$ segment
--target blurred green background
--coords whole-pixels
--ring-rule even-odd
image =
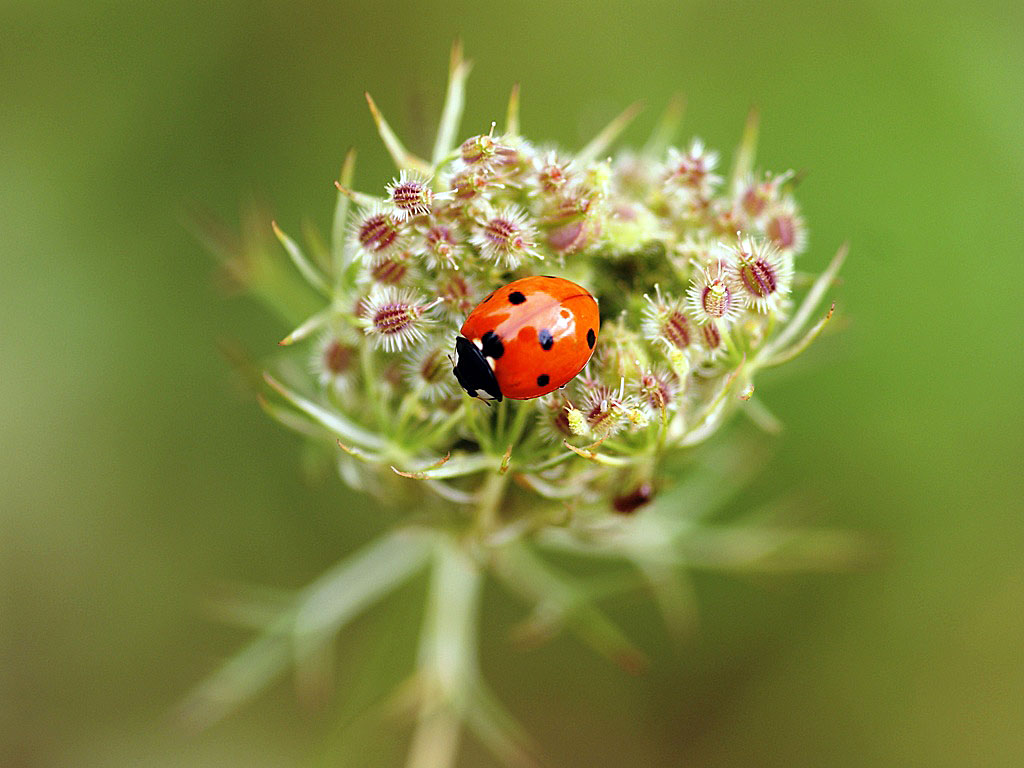
[[[306,712],[285,683],[229,721],[199,735],[182,734],[168,724],[171,706],[245,636],[204,616],[202,601],[220,583],[300,586],[381,527],[381,512],[334,481],[303,481],[297,439],[263,418],[217,350],[218,339],[239,339],[262,356],[287,329],[246,301],[224,300],[210,260],[181,224],[184,206],[198,202],[230,221],[253,195],[293,232],[304,216],[328,225],[337,170],[348,145],[361,148],[356,184],[374,191],[393,173],[361,99],[369,89],[410,146],[425,152],[438,115],[450,41],[459,34],[474,64],[463,136],[500,119],[511,83],[522,82],[524,132],[576,147],[628,103],[643,97],[648,109],[625,138],[640,143],[673,91],[688,96],[684,135],[697,134],[730,156],[750,104],[762,109],[761,167],[809,171],[799,195],[812,229],[808,264],[820,269],[843,240],[853,247],[835,296],[849,325],[759,391],[787,424],[747,501],[794,496],[812,520],[869,533],[883,554],[865,574],[778,579],[701,577],[702,633],[678,650],[643,597],[613,605],[653,656],[649,673],[631,678],[566,639],[524,654],[506,640],[519,608],[492,600],[482,659],[489,679],[558,766],[1018,766],[1024,751],[1024,527],[1021,279],[1024,188],[1024,5],[1007,2],[695,2],[573,3],[167,2],[7,0],[0,5],[0,597],[0,766],[260,766],[388,764],[396,752],[335,725],[380,673],[369,666],[376,637],[393,638],[380,669],[407,665],[414,592],[367,617],[341,642],[337,692],[325,710]],[[489,757],[470,743],[461,764],[491,766]]]

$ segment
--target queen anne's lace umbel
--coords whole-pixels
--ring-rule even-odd
[[[678,581],[688,565],[778,565],[773,542],[785,540],[788,568],[832,564],[845,545],[835,537],[824,547],[813,532],[729,529],[701,538],[703,509],[651,504],[678,482],[691,482],[703,467],[726,476],[722,456],[687,475],[664,471],[679,456],[689,456],[738,408],[769,429],[777,423],[753,392],[758,373],[796,357],[818,336],[833,312],[814,316],[844,257],[844,247],[817,279],[796,269],[807,244],[806,227],[794,194],[796,174],[754,172],[756,118],[752,114],[730,170],[697,138],[681,148],[671,146],[682,107],[673,104],[642,151],[608,154],[613,141],[637,111],[630,107],[577,153],[529,141],[520,131],[516,88],[503,123],[456,143],[468,67],[456,46],[440,129],[429,161],[408,152],[367,95],[381,138],[399,170],[369,194],[353,190],[354,152],[343,166],[330,245],[314,233],[305,248],[274,226],[283,247],[322,305],[280,343],[303,349],[310,364],[295,367],[286,356],[266,374],[261,403],[270,415],[332,452],[345,483],[400,508],[404,524],[303,591],[275,629],[306,648],[321,648],[355,612],[431,562],[433,588],[417,672],[425,704],[412,751],[429,749],[439,718],[467,722],[504,758],[529,752],[477,675],[473,638],[481,580],[488,571],[538,608],[526,630],[545,636],[563,623],[599,651],[630,668],[642,657],[592,603],[593,596],[536,555],[539,547],[631,561],[655,593],[670,627],[681,630],[689,619]],[[588,288],[599,302],[602,324],[594,356],[584,371],[564,388],[532,401],[505,401],[491,408],[455,387],[450,358],[461,321],[492,289],[533,273],[562,276]],[[209,722],[257,688],[235,660],[199,689],[187,708],[190,717]],[[280,309],[285,292],[249,263],[244,249],[228,264],[249,290]],[[285,640],[253,649],[264,677],[302,656]],[[743,547],[730,546],[729,530],[742,531]]]

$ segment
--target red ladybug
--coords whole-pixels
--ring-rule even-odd
[[[544,276],[516,280],[493,292],[469,314],[457,338],[454,372],[460,384],[470,396],[500,401],[505,397],[522,400],[542,396],[564,385],[579,373],[588,362],[595,348],[599,326],[599,315],[596,301],[586,289],[566,279]]]

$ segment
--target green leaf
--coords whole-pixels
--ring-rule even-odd
[[[341,190],[351,187],[354,175],[356,156],[356,148],[350,148],[346,154],[336,186],[338,190],[332,224],[331,237],[331,253],[335,283],[340,284],[351,259],[351,250],[348,246],[348,216],[351,205],[351,198]]]
[[[291,616],[282,614],[269,628],[230,659],[192,691],[179,708],[178,714],[181,720],[187,727],[200,730],[210,726],[253,697],[284,673],[292,660],[290,638]]]
[[[373,451],[384,451],[388,446],[387,442],[379,436],[360,427],[337,412],[329,410],[301,396],[287,388],[268,373],[264,373],[264,380],[288,402],[343,441]]]
[[[396,587],[426,565],[434,545],[434,538],[424,531],[409,529],[400,529],[374,541],[327,572],[304,590],[304,595],[295,613],[294,628],[295,635],[332,635],[361,611]]]
[[[465,716],[468,727],[502,764],[510,768],[538,768],[541,762],[535,757],[537,749],[525,730],[503,706],[481,679],[477,676],[473,679],[470,691],[469,705],[466,709]]]
[[[748,114],[740,144],[736,152],[732,169],[730,174],[728,190],[733,190],[740,181],[750,175],[753,169],[758,141],[759,127],[759,111],[756,107],[752,107]]]
[[[837,251],[824,272],[817,278],[805,297],[799,308],[784,330],[774,339],[764,346],[757,356],[756,361],[769,359],[794,339],[808,321],[826,292],[831,286],[848,253],[849,247],[848,243],[844,243]]]
[[[368,92],[364,94],[379,134],[386,148],[399,170],[416,170],[429,176],[431,170],[429,163],[409,152],[398,138],[384,118],[371,96]]]
[[[801,354],[816,339],[833,316],[835,308],[834,302],[828,311],[815,325],[811,327],[802,339],[789,348],[770,358],[761,363],[761,367],[773,367],[788,362]]]
[[[677,93],[673,95],[650,137],[643,149],[644,154],[654,159],[661,159],[667,149],[674,141],[685,112],[686,100],[682,94]]]
[[[520,85],[517,83],[513,85],[509,98],[506,115],[505,128],[505,133],[511,136],[518,136],[520,129],[520,120],[519,116],[520,106]]]
[[[495,573],[511,590],[525,597],[537,606],[534,614],[523,626],[522,637],[544,640],[561,626],[569,629],[594,650],[630,672],[640,672],[647,666],[646,657],[626,637],[592,602],[590,594],[548,565],[522,542],[513,542],[499,550],[495,558]]]
[[[272,222],[273,231],[286,250],[293,263],[308,283],[326,297],[330,297],[330,291],[326,281],[305,255],[300,246],[280,229],[276,222]]]
[[[485,454],[469,454],[447,460],[435,461],[420,469],[405,471],[392,467],[395,473],[408,478],[420,480],[431,479],[442,479],[465,476],[487,470],[497,470],[499,465],[492,456]]]
[[[582,149],[576,155],[574,165],[581,168],[585,168],[605,152],[611,144],[618,136],[640,112],[642,108],[642,102],[638,101],[628,107],[607,125]]]
[[[454,149],[458,127],[463,113],[465,93],[465,84],[472,65],[464,60],[461,41],[456,40],[451,47],[448,84],[443,108],[432,156],[432,163],[435,170]]]
[[[312,333],[317,331],[326,325],[333,315],[333,307],[328,306],[327,308],[311,316],[286,336],[286,337],[277,343],[281,346],[288,346],[307,337]]]

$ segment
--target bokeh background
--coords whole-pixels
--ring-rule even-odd
[[[260,309],[217,289],[212,262],[183,226],[183,209],[196,202],[234,223],[245,200],[260,199],[293,232],[304,217],[328,225],[337,170],[348,145],[361,148],[357,184],[375,190],[392,174],[361,97],[369,89],[411,147],[425,151],[439,110],[449,44],[459,34],[474,64],[463,135],[501,118],[511,83],[522,83],[525,134],[576,147],[628,103],[642,97],[649,108],[625,138],[640,143],[674,91],[689,99],[684,130],[731,154],[752,103],[762,112],[761,167],[808,170],[799,195],[812,228],[808,263],[819,269],[847,238],[853,249],[835,296],[848,323],[760,392],[787,425],[746,499],[793,498],[811,521],[866,532],[880,554],[864,573],[777,579],[701,576],[701,633],[676,649],[642,598],[611,605],[653,657],[649,673],[632,678],[565,639],[526,653],[507,642],[516,604],[492,603],[483,650],[486,675],[558,766],[1011,766],[1024,754],[1024,527],[1021,276],[1024,190],[1024,5],[1008,2],[690,2],[320,2],[3,0],[0,13],[0,763],[6,767],[396,765],[402,729],[359,737],[351,715],[372,689],[409,664],[417,589],[365,617],[340,643],[337,692],[325,709],[306,711],[285,682],[235,717],[202,734],[172,728],[168,713],[181,696],[246,636],[205,616],[202,601],[220,583],[300,586],[380,528],[381,511],[335,482],[305,479],[297,440],[263,417],[217,349],[230,338],[266,355],[286,330]],[[493,765],[485,753],[469,743],[462,765]]]

